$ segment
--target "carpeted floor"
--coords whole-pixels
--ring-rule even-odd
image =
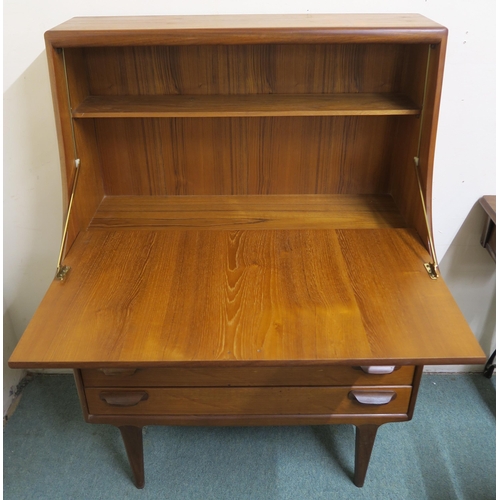
[[[39,375],[25,387],[18,408],[4,427],[4,500],[113,499],[275,500],[294,499],[445,500],[450,499],[485,500],[495,499],[495,382],[478,375],[424,375],[413,422],[383,425],[379,430],[364,488],[358,489],[352,484],[354,451],[354,427],[348,425],[305,427],[215,428],[191,427],[146,427],[144,438],[146,482],[145,490],[136,490],[131,481],[131,474],[118,430],[112,426],[87,424],[83,421],[72,375]]]

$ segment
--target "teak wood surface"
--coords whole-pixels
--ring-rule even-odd
[[[431,281],[422,265],[428,257],[415,233],[407,229],[360,230],[146,231],[115,231],[93,230],[81,234],[65,261],[73,269],[66,282],[53,282],[10,360],[10,366],[78,367],[166,365],[180,363],[233,365],[239,363],[271,364],[310,363],[355,364],[437,364],[449,362],[480,362],[484,357],[443,280]]]
[[[185,102],[188,96],[199,96],[200,114],[211,100],[218,99],[226,104],[247,102],[251,106],[261,102],[268,103],[268,111],[285,106],[292,112],[292,98],[298,107],[330,99],[345,105],[346,109],[350,98],[352,106],[358,106],[364,97],[349,95],[358,93],[381,95],[390,99],[412,86],[405,75],[414,73],[414,46],[407,44],[337,43],[333,37],[329,44],[261,44],[258,39],[252,45],[234,45],[136,46],[93,48],[65,48],[69,75],[80,75],[74,79],[78,91],[70,96],[74,108],[82,104],[88,96],[95,106],[107,103],[105,97],[112,99],[125,98],[134,103],[139,96],[143,102],[154,101],[155,96],[175,96],[178,102]],[[420,50],[426,46],[419,45]]]

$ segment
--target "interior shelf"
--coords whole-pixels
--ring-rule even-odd
[[[88,96],[73,112],[73,118],[135,118],[158,117],[218,117],[259,116],[344,116],[367,115],[419,115],[420,109],[406,95],[391,93],[340,93],[338,94],[264,94],[242,95],[136,95]]]
[[[232,229],[236,228],[247,229],[351,229],[401,228],[406,226],[391,196],[387,195],[228,195],[220,196],[209,195],[205,196],[108,196],[103,199],[90,225],[90,229],[160,229],[164,228],[179,229]]]

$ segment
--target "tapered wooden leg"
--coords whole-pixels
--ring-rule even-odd
[[[121,426],[119,427],[126,450],[129,461],[134,477],[136,487],[142,489],[145,484],[144,467],[143,448],[142,427],[130,426]]]
[[[364,425],[356,426],[355,468],[354,484],[359,487],[363,486],[372,450],[379,425],[368,424]]]

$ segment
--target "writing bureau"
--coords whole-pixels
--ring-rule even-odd
[[[432,242],[431,215],[433,158],[447,33],[445,28],[419,15],[295,15],[198,17],[75,18],[45,33],[60,151],[66,221],[57,274],[8,363],[15,368],[73,368],[86,422],[119,426],[138,488],[144,486],[142,427],[148,425],[273,425],[350,423],[356,426],[355,485],[363,484],[377,429],[381,424],[411,419],[424,364],[484,363],[484,355],[439,274]]]

